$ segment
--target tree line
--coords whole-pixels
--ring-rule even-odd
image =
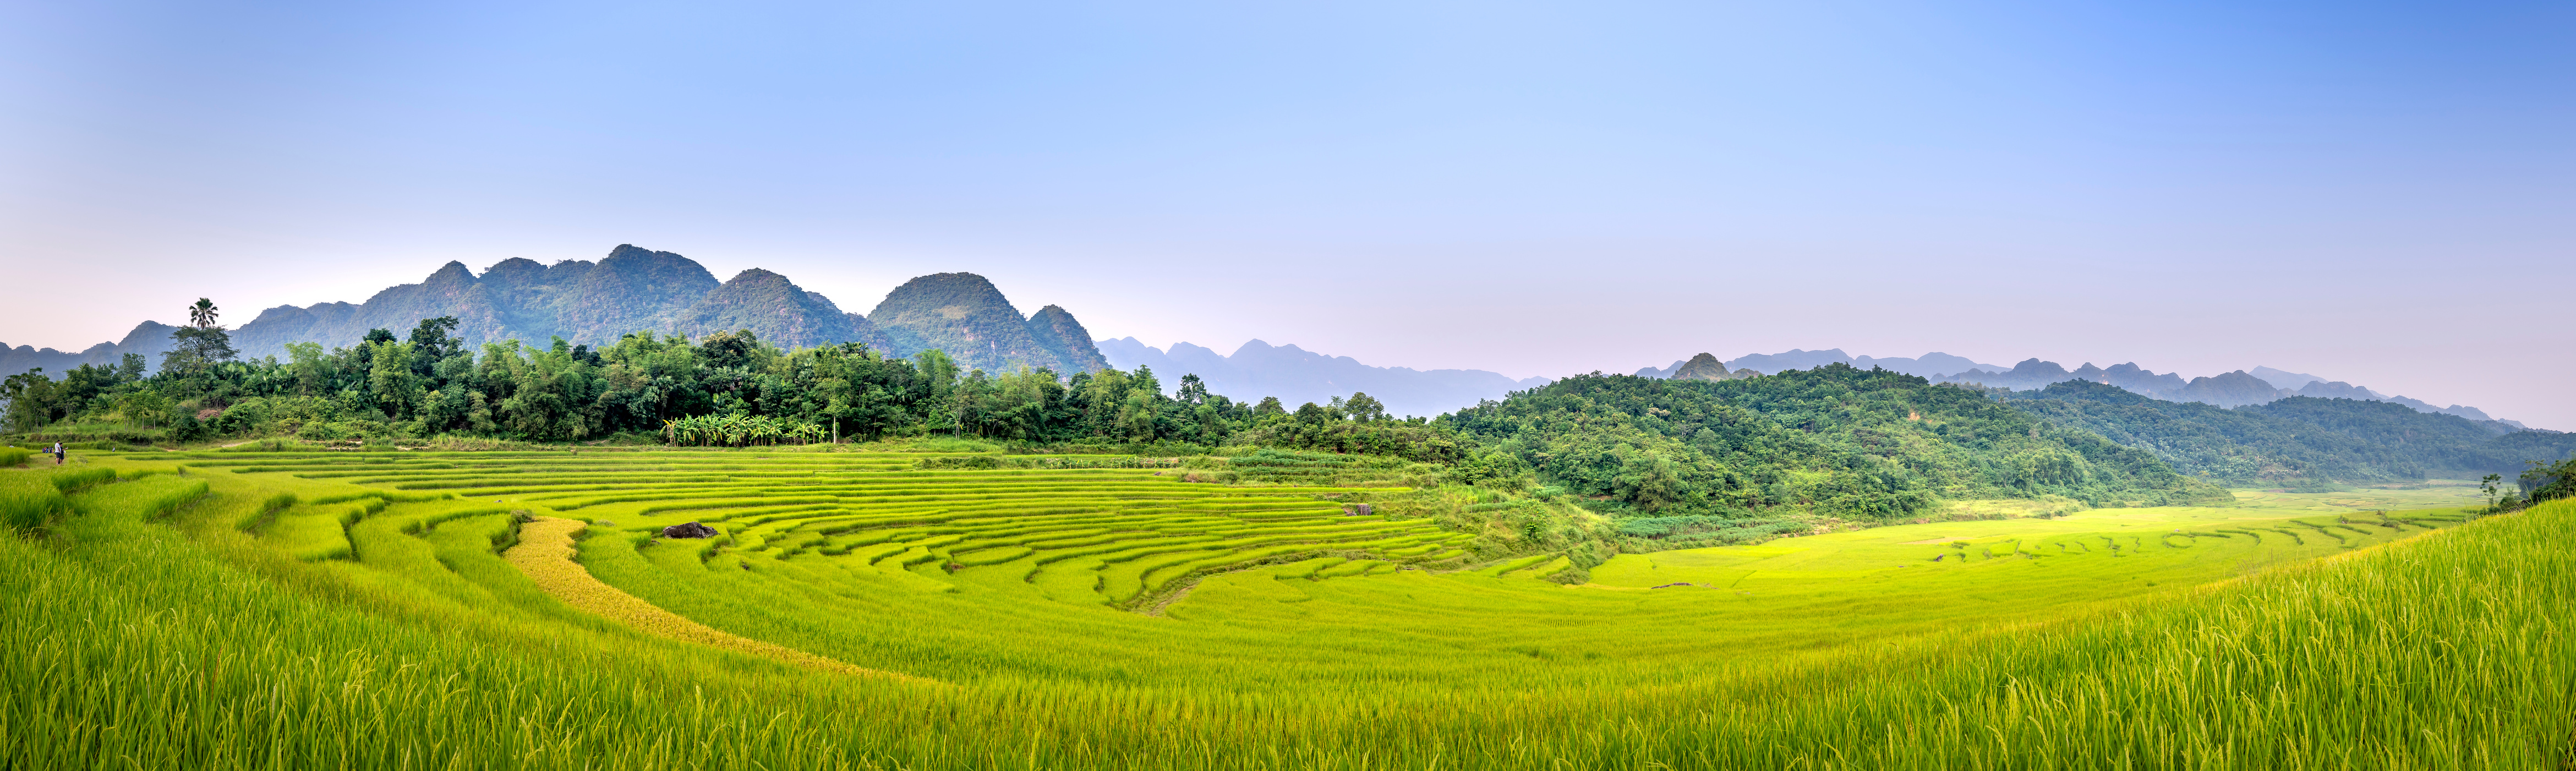
[[[1456,438],[1420,419],[1396,419],[1364,392],[1289,409],[1274,397],[1248,402],[1210,393],[1196,375],[1184,375],[1169,394],[1151,368],[1060,374],[1044,367],[995,372],[963,368],[938,349],[894,359],[858,342],[783,351],[745,330],[687,339],[640,331],[596,348],[555,339],[543,347],[512,340],[471,347],[455,336],[455,317],[425,319],[403,336],[377,328],[356,345],[329,349],[312,342],[289,344],[286,358],[241,359],[203,300],[155,372],[132,353],[114,366],[81,365],[56,380],[38,371],[10,377],[0,387],[12,431],[113,423],[140,424],[182,443],[221,436],[290,436],[327,441],[366,437],[421,438],[456,435],[540,442],[586,441],[615,437],[717,437],[703,443],[742,443],[740,425],[798,439],[963,436],[1026,443],[1180,444],[1207,447],[1242,444],[1392,455],[1444,464],[1465,456]]]

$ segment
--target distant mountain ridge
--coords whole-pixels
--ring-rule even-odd
[[[604,345],[638,331],[690,337],[749,328],[764,341],[791,348],[861,341],[890,356],[908,356],[930,347],[943,347],[963,366],[999,372],[1018,366],[1047,367],[1064,374],[1101,369],[1106,363],[1079,322],[1057,305],[1025,318],[986,278],[966,272],[920,277],[891,292],[877,310],[884,322],[843,310],[824,295],[803,289],[779,273],[752,267],[721,283],[699,263],[677,254],[621,244],[600,261],[565,260],[549,265],[522,258],[504,259],[478,276],[460,262],[450,261],[419,283],[388,287],[361,303],[333,302],[269,308],[230,332],[235,346],[245,358],[284,354],[290,342],[314,342],[333,347],[357,344],[370,329],[386,329],[402,337],[422,319],[453,315],[460,320],[455,333],[470,345],[513,339],[542,347],[558,336],[575,345]],[[16,373],[39,367],[54,373],[84,364],[113,364],[125,353],[144,353],[155,367],[174,327],[146,320],[116,344],[103,343],[77,353],[25,347],[0,350],[0,372]]]
[[[1927,377],[1981,367],[1999,369],[2003,367],[1977,363],[1967,358],[1934,351],[1915,358],[1851,356],[1839,349],[1812,351],[1793,349],[1779,354],[1753,354],[1722,363],[1731,370],[1749,369],[1766,374],[1795,369],[1804,370],[1835,363],[1843,363],[1862,369],[1873,367]],[[1678,360],[1668,367],[1640,369],[1635,375],[1671,379],[1686,362]]]
[[[1097,341],[1098,351],[1120,370],[1151,366],[1166,388],[1176,388],[1182,375],[1197,374],[1212,392],[1248,402],[1267,396],[1278,397],[1292,410],[1304,402],[1323,403],[1361,391],[1382,402],[1392,414],[1430,417],[1477,405],[1480,400],[1499,399],[1510,392],[1544,386],[1554,381],[1542,376],[1516,380],[1500,374],[1481,370],[1416,370],[1400,367],[1372,367],[1349,357],[1336,357],[1306,351],[1294,345],[1272,346],[1259,339],[1246,342],[1230,356],[1186,342],[1174,343],[1167,352],[1130,337]]]
[[[59,373],[85,364],[110,365],[118,363],[124,353],[142,354],[156,367],[161,354],[172,348],[170,336],[177,328],[149,320],[139,324],[118,342],[103,342],[77,352],[69,352],[23,345],[12,348],[0,342],[0,374],[15,374],[41,368],[49,373]]]
[[[2176,373],[2154,373],[2132,362],[2104,368],[2088,362],[2071,371],[2056,363],[2030,358],[2010,367],[1982,363],[1936,351],[1914,358],[1851,357],[1839,348],[1813,351],[1795,349],[1775,354],[1752,354],[1724,363],[1725,367],[1770,374],[1788,370],[1805,370],[1840,362],[1863,370],[1873,366],[1945,382],[2030,391],[2073,380],[2107,384],[2153,399],[2177,402],[2199,402],[2222,407],[2259,405],[2294,396],[2385,402],[2404,405],[2420,412],[2459,416],[2480,424],[2494,424],[2497,430],[2520,430],[2527,427],[2516,421],[2495,419],[2478,408],[2455,404],[2445,407],[2402,396],[2388,396],[2344,382],[2264,366],[2186,380]],[[1672,379],[1686,362],[1677,361],[1669,367],[1640,369],[1636,376]]]

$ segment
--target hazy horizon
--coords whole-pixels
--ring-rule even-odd
[[[271,305],[355,301],[459,259],[478,272],[505,258],[597,260],[619,242],[688,255],[722,279],[753,266],[776,271],[858,313],[913,275],[964,270],[988,276],[1024,310],[1063,304],[1100,337],[1225,348],[1255,338],[1386,367],[1491,370],[1514,378],[1659,367],[1703,351],[1727,358],[1799,348],[1907,358],[1932,350],[2005,365],[2027,358],[2207,375],[2268,365],[2550,428],[2576,428],[2558,303],[2532,293],[2576,279],[2576,103],[2576,8],[2545,4],[2054,7],[2001,4],[1842,4],[1788,8],[1329,5],[1257,10],[1187,6],[727,7],[514,6],[221,8],[108,3],[13,8],[0,36],[0,261],[12,278],[0,342],[77,351],[211,296],[236,327]]]

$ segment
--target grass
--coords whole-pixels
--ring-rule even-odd
[[[71,502],[48,477],[26,472],[0,473],[0,526],[23,532],[35,530],[44,526],[54,518],[71,512]]]
[[[48,477],[57,490],[65,494],[71,494],[94,485],[115,480],[119,477],[115,469],[103,467],[57,470]]]
[[[1341,516],[1334,489],[1187,484],[1140,469],[915,470],[899,453],[378,454],[156,454],[94,459],[117,470],[177,470],[83,487],[44,534],[0,541],[0,765],[16,768],[326,766],[1056,768],[1406,768],[2563,767],[2576,757],[2576,650],[2560,613],[2576,588],[2576,504],[2462,523],[2454,508],[2369,512],[2291,497],[2232,509],[2096,509],[2058,519],[1946,522],[1612,559],[1580,587],[1533,580],[1569,567],[1560,556],[1472,562],[1420,519]],[[335,521],[350,554],[311,560],[290,522]],[[716,526],[718,539],[656,539],[660,526],[691,520]],[[31,471],[0,471],[0,490],[60,491]],[[296,496],[265,527],[243,531],[283,494]],[[847,674],[817,660],[913,678]]]

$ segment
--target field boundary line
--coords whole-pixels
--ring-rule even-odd
[[[520,542],[505,552],[504,558],[552,596],[580,610],[601,616],[646,633],[762,657],[798,666],[853,675],[919,681],[923,678],[860,667],[803,651],[718,630],[659,607],[600,581],[573,559],[575,544],[573,534],[588,525],[577,520],[540,516],[522,526]]]

